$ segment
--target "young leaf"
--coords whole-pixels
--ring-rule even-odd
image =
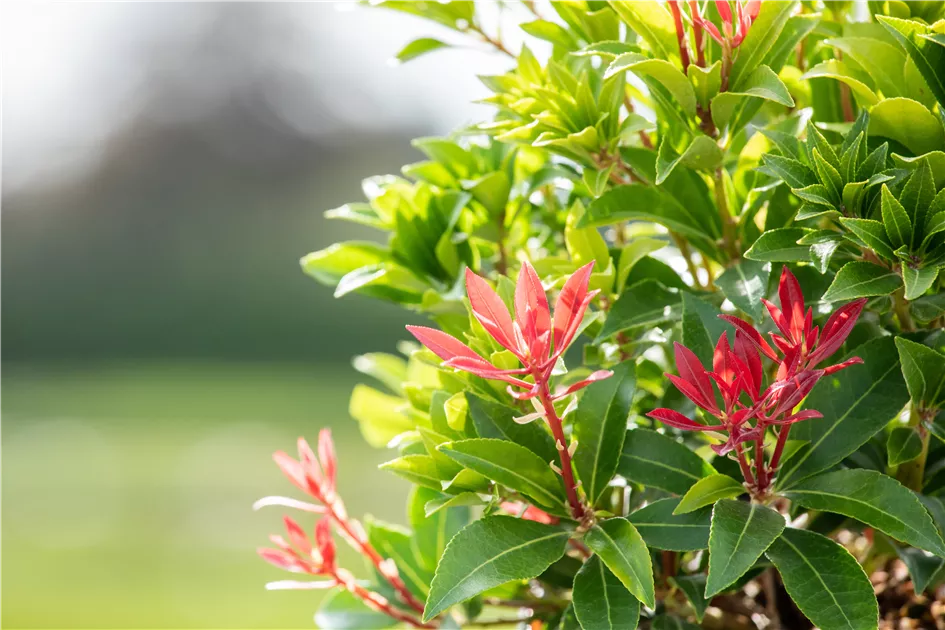
[[[884,224],[876,220],[839,217],[840,223],[861,240],[879,256],[884,259],[891,261],[896,259],[892,247],[889,242]]]
[[[584,630],[632,630],[637,627],[640,610],[639,602],[597,556],[592,556],[584,564],[575,577],[572,595],[573,608],[578,621]]]
[[[776,565],[788,593],[804,614],[822,630],[868,630],[878,628],[878,607],[869,578],[854,557],[843,547],[826,537],[810,531],[789,528],[767,549],[766,556]]]
[[[911,245],[913,229],[911,221],[905,209],[892,194],[884,183],[881,190],[882,199],[881,208],[883,223],[890,243],[894,250],[905,245]]]
[[[574,435],[578,443],[574,456],[574,462],[583,488],[591,504],[595,504],[614,476],[622,453],[632,401],[636,387],[635,364],[628,360],[616,366],[611,377],[592,384],[584,390],[573,416]]]
[[[744,260],[726,270],[716,279],[715,283],[725,296],[734,306],[757,320],[761,319],[763,305],[761,301],[767,294],[767,288],[771,267],[770,263],[762,263],[750,260]]]
[[[479,506],[486,503],[476,492],[463,492],[456,495],[440,495],[436,498],[429,500],[424,506],[424,514],[428,519],[441,511],[451,507],[472,506]]]
[[[827,302],[847,301],[863,297],[887,295],[891,294],[903,285],[900,276],[890,269],[866,261],[852,261],[843,266],[839,271],[822,299]]]
[[[406,45],[394,56],[397,62],[403,63],[442,48],[450,47],[449,44],[433,38],[417,38]]]
[[[407,455],[381,464],[379,468],[383,470],[389,470],[415,484],[436,490],[442,489],[440,474],[432,457],[424,455]]]
[[[877,20],[892,34],[913,60],[941,106],[945,106],[945,61],[945,48],[940,38],[929,34],[929,27],[919,22],[884,16],[877,16]]]
[[[675,514],[674,511],[680,500],[676,498],[665,498],[653,502],[630,514],[627,518],[637,529],[647,545],[652,548],[682,552],[706,549],[708,545],[710,527],[711,509],[707,507],[684,514]]]
[[[668,10],[662,5],[654,3],[627,2],[620,0],[611,0],[610,5],[620,18],[624,22],[636,33],[660,56],[666,59],[678,58],[678,48],[673,20]]]
[[[670,583],[675,584],[685,595],[692,607],[698,622],[701,623],[703,619],[710,600],[704,597],[706,582],[706,574],[694,574],[692,575],[681,575],[669,578]]]
[[[819,410],[824,417],[804,421],[793,426],[791,438],[809,442],[811,446],[804,448],[778,471],[778,486],[785,489],[804,478],[830,468],[858,449],[897,415],[908,400],[908,395],[900,368],[898,354],[891,336],[870,341],[858,347],[846,357],[859,356],[865,364],[852,366],[838,373],[823,377],[807,398],[804,407]]]
[[[895,428],[891,431],[887,440],[887,444],[888,466],[895,466],[915,459],[921,454],[922,448],[922,441],[917,431],[912,427],[901,426]]]
[[[792,189],[802,189],[817,184],[817,179],[813,172],[808,167],[798,160],[790,157],[767,154],[761,156],[767,170],[772,174],[780,178]]]
[[[642,79],[648,78],[655,81],[669,92],[684,111],[691,115],[696,113],[696,95],[687,77],[672,63],[666,60],[649,58],[639,53],[626,53],[616,58],[606,70],[605,79],[626,71],[631,71]]]
[[[712,504],[722,499],[735,497],[745,493],[745,488],[742,483],[726,475],[715,474],[704,478],[695,483],[683,497],[675,509],[673,514],[684,514]]]
[[[804,237],[808,230],[801,228],[779,228],[764,232],[744,254],[745,259],[762,262],[805,262],[809,260],[809,246],[797,244],[799,240]]]
[[[660,224],[685,236],[698,239],[715,238],[721,235],[708,232],[696,214],[697,209],[690,209],[684,206],[671,195],[663,190],[641,184],[631,184],[613,187],[592,202],[578,223],[578,227],[610,225],[622,221],[647,221]]]
[[[360,599],[347,590],[339,588],[330,592],[322,601],[315,615],[315,625],[326,630],[361,630],[365,628],[374,628],[379,629],[391,627],[398,623],[395,619],[381,612],[372,610]]]
[[[901,269],[905,291],[904,296],[906,300],[914,300],[922,296],[933,285],[939,274],[939,267],[935,266],[915,266],[910,263],[903,263]]]
[[[705,595],[709,598],[722,591],[749,570],[765,550],[775,541],[785,528],[785,518],[773,509],[754,503],[725,499],[716,503],[713,509],[709,547],[709,564]]]
[[[778,38],[796,6],[796,1],[778,2],[762,3],[760,12],[752,25],[740,47],[738,57],[733,65],[729,80],[733,90],[738,91],[743,88],[743,84],[761,63]]]
[[[551,469],[548,462],[519,444],[503,440],[479,438],[446,443],[439,446],[438,450],[468,468],[512,489],[520,492],[533,499],[546,508],[560,508],[564,500],[563,487],[560,480]]]
[[[680,164],[696,170],[710,171],[715,169],[722,162],[723,154],[716,142],[707,136],[698,135],[691,141],[682,154],[678,154],[667,140],[662,141],[659,149],[656,166],[656,184],[660,185],[665,181],[676,167]]]
[[[820,78],[833,78],[849,86],[861,104],[868,107],[875,105],[878,99],[870,84],[872,83],[870,77],[854,70],[848,65],[837,59],[829,59],[818,64],[805,72],[801,79],[806,80]]]
[[[927,409],[938,409],[945,401],[945,356],[926,346],[898,336],[895,341],[901,362],[903,375],[912,400],[919,407]]]
[[[637,428],[627,432],[619,466],[617,472],[630,481],[679,495],[685,494],[697,481],[716,472],[712,466],[687,447],[668,436],[647,429]]]
[[[466,600],[488,589],[512,580],[534,578],[564,555],[569,533],[555,527],[521,519],[504,516],[489,516],[470,524],[456,534],[447,546],[433,579],[423,618],[429,620],[453,605]]]
[[[783,494],[795,503],[810,509],[838,513],[860,521],[885,533],[895,539],[945,557],[945,545],[927,511],[912,492],[894,479],[875,471],[860,469],[846,469],[809,478],[794,485]]]
[[[598,523],[587,532],[584,539],[589,548],[597,554],[603,562],[632,594],[649,608],[655,608],[655,590],[650,555],[642,538],[634,526],[624,518],[613,518]]]

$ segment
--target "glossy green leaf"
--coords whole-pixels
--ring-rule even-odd
[[[817,183],[815,175],[808,166],[797,160],[790,157],[781,156],[769,154],[763,154],[762,159],[766,170],[771,174],[780,178],[792,189],[802,189]]]
[[[668,436],[647,429],[638,428],[628,431],[624,443],[623,451],[617,473],[631,481],[678,495],[684,495],[698,480],[716,473],[711,465],[696,454],[691,449]]]
[[[470,524],[455,535],[447,546],[433,579],[423,618],[429,620],[453,605],[466,600],[488,589],[512,580],[532,579],[564,555],[569,533],[555,527],[534,522],[505,516],[489,516]]]
[[[854,557],[843,547],[826,537],[810,531],[788,528],[767,550],[766,555],[776,566],[788,593],[804,614],[822,630],[869,630],[878,628],[878,607],[869,578]]]
[[[694,90],[699,105],[703,108],[708,109],[710,105],[710,101],[718,94],[721,86],[721,61],[717,61],[708,68],[703,68],[695,64],[690,64],[687,70],[687,73]]]
[[[691,605],[696,616],[697,622],[701,623],[704,617],[706,610],[710,603],[710,600],[705,598],[706,574],[694,574],[692,575],[679,575],[669,578],[670,583],[675,585],[681,591],[682,591]]]
[[[673,19],[668,10],[663,6],[657,3],[641,2],[626,2],[622,0],[611,0],[609,4],[621,19],[625,23],[636,33],[660,56],[666,59],[678,58],[678,47]]]
[[[915,342],[899,336],[895,341],[899,355],[906,386],[909,391],[910,397],[915,404],[924,409],[937,409],[945,405],[945,356],[930,347]]]
[[[890,261],[895,259],[893,249],[890,244],[883,223],[874,220],[840,217],[839,222],[868,246],[880,257]]]
[[[465,398],[468,404],[468,415],[479,438],[487,438],[507,440],[523,446],[539,456],[544,461],[557,461],[558,453],[550,433],[538,423],[520,424],[514,421],[515,417],[523,415],[521,411],[466,393]]]
[[[896,466],[902,463],[914,460],[921,454],[922,448],[922,443],[921,438],[918,433],[913,427],[903,426],[899,426],[894,428],[890,433],[887,440],[887,454],[889,466]]]
[[[827,302],[842,302],[864,297],[890,295],[903,285],[900,276],[890,269],[866,261],[852,261],[843,266],[839,271],[822,299]]]
[[[378,467],[383,470],[388,470],[406,479],[412,483],[436,490],[442,489],[440,473],[432,457],[425,455],[407,455],[384,463]]]
[[[634,526],[624,518],[613,518],[595,524],[585,535],[584,540],[588,547],[598,555],[603,562],[632,594],[649,608],[655,608],[655,590],[650,555],[642,538]]]
[[[935,115],[919,102],[905,98],[889,98],[881,101],[871,109],[869,131],[870,137],[877,136],[896,141],[918,156],[928,152],[945,149],[945,130]]]
[[[627,53],[616,58],[607,68],[605,79],[626,71],[632,72],[641,78],[649,78],[657,82],[669,92],[684,111],[691,115],[695,115],[697,102],[695,93],[689,79],[672,63],[666,60],[649,58],[639,53]]]
[[[584,564],[575,577],[572,595],[573,608],[578,621],[584,630],[632,630],[637,627],[640,610],[639,602],[597,556],[592,556]]]
[[[932,35],[928,26],[919,22],[884,16],[877,16],[877,20],[892,34],[913,60],[935,96],[939,103],[945,106],[945,51],[939,35]]]
[[[746,492],[744,485],[739,481],[724,474],[715,474],[704,478],[695,483],[683,497],[673,513],[684,514],[712,504],[722,499],[736,497]]]
[[[583,488],[591,504],[595,504],[610,482],[616,472],[622,452],[633,397],[636,389],[635,364],[631,361],[626,361],[613,368],[613,376],[590,385],[584,389],[572,419],[573,434],[578,443],[573,459]]]
[[[500,484],[520,492],[548,508],[559,508],[564,501],[563,486],[561,480],[551,469],[548,462],[521,445],[504,440],[481,438],[457,441],[440,445],[438,450],[468,468]]]
[[[901,270],[905,291],[904,296],[906,300],[915,300],[922,296],[931,288],[938,276],[939,272],[939,266],[916,266],[907,263],[902,265]]]
[[[894,544],[898,556],[907,567],[916,593],[923,593],[928,587],[936,576],[945,566],[945,562],[940,558],[928,555],[921,550],[909,547],[901,547]]]
[[[861,469],[847,469],[814,476],[793,485],[783,494],[794,502],[810,509],[838,513],[860,521],[898,540],[945,557],[945,545],[928,513],[913,493],[894,479],[876,471]]]
[[[450,539],[470,522],[471,516],[470,504],[464,504],[462,499],[452,503],[443,505],[433,513],[427,513],[426,505],[445,496],[426,488],[418,487],[413,489],[408,500],[408,519],[414,534],[414,544],[422,564],[430,571],[434,571]]]
[[[720,236],[708,232],[697,215],[698,209],[685,207],[665,191],[640,184],[631,184],[614,187],[592,202],[579,222],[578,227],[610,225],[621,221],[647,221],[660,224],[685,236],[703,238]]]
[[[876,88],[882,92],[884,97],[908,96],[904,91],[903,70],[906,63],[906,56],[898,47],[886,41],[871,37],[840,37],[824,40],[826,45],[834,47],[851,59],[862,68],[868,68],[870,76],[875,82]]]
[[[636,528],[648,546],[652,548],[683,552],[707,549],[710,530],[711,508],[707,507],[682,514],[673,513],[681,500],[677,498],[665,498],[653,502],[630,514],[627,518]]]
[[[365,524],[369,542],[383,558],[389,558],[396,564],[399,574],[411,592],[420,599],[424,599],[429,592],[429,584],[432,579],[435,564],[428,565],[422,561],[414,551],[413,538],[410,531],[403,528],[378,521],[369,518]]]
[[[743,85],[762,62],[778,39],[788,20],[796,7],[797,2],[779,1],[762,3],[761,9],[750,30],[739,48],[739,54],[732,68],[730,76],[730,84],[735,91],[742,90]]]
[[[761,555],[779,536],[785,528],[785,519],[780,513],[763,505],[728,499],[718,501],[713,509],[709,547],[709,562],[705,596],[709,598],[724,590],[752,567]]]
[[[677,166],[681,165],[698,170],[710,171],[715,169],[722,163],[723,153],[716,141],[704,135],[697,135],[680,155],[675,151],[667,140],[663,141],[660,146],[656,166],[656,185],[662,184]]]
[[[905,245],[912,244],[913,227],[910,218],[902,204],[893,196],[888,187],[884,184],[882,188],[882,200],[881,207],[883,223],[890,243],[894,250]]]
[[[852,91],[863,106],[870,107],[877,103],[878,97],[871,87],[872,82],[868,76],[855,70],[840,60],[830,59],[820,63],[806,71],[800,79],[830,78],[835,79],[847,85]]]
[[[733,266],[728,268],[715,280],[715,284],[734,306],[757,320],[762,316],[763,310],[762,298],[766,297],[771,264],[750,260],[743,260]]]
[[[398,622],[388,615],[368,608],[363,601],[347,590],[339,588],[330,592],[322,601],[315,615],[315,625],[319,628],[326,630],[361,630],[365,628],[380,629],[395,626]]]
[[[712,119],[718,127],[723,128],[727,127],[736,115],[740,107],[746,106],[749,99],[760,99],[770,101],[788,107],[794,107],[794,101],[787,88],[774,72],[766,66],[762,65],[755,68],[739,88],[718,94],[712,101],[711,108]]]
[[[636,326],[655,325],[672,320],[679,315],[677,310],[681,300],[680,290],[665,287],[655,280],[646,280],[627,287],[613,304],[597,339],[604,339],[616,333]]]
[[[433,516],[442,510],[453,507],[476,506],[484,505],[486,503],[481,496],[474,492],[463,492],[456,495],[442,495],[436,498],[429,500],[424,506],[424,514],[428,518]]]
[[[805,262],[809,260],[809,246],[798,244],[798,241],[808,232],[803,228],[779,228],[764,232],[744,254],[745,259],[761,262]]]
[[[778,474],[778,487],[788,488],[802,479],[830,468],[855,451],[889,423],[901,410],[909,398],[901,373],[898,354],[892,336],[870,341],[854,349],[846,358],[857,356],[864,360],[864,364],[851,366],[837,373],[823,377],[805,401],[804,408],[819,410],[824,416],[792,425],[791,438],[809,442],[810,446],[802,448],[797,455],[783,465]]]

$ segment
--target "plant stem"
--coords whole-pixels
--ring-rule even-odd
[[[688,270],[692,276],[694,284],[698,288],[705,288],[699,277],[697,268],[692,258],[692,252],[687,240],[682,236],[674,232],[670,232],[670,236],[686,263]]]
[[[735,449],[740,467],[745,480],[750,486],[754,486],[755,481],[740,444],[736,444]]]
[[[467,31],[475,33],[486,43],[492,46],[501,52],[515,59],[515,55],[507,48],[505,46],[500,39],[489,36],[479,25],[472,24],[468,27]]]
[[[396,620],[416,628],[436,628],[436,624],[427,624],[413,616],[396,608],[383,596],[367,589],[360,585],[351,573],[342,569],[336,569],[332,575],[335,581],[361,600],[371,609],[387,615]]]
[[[777,586],[775,580],[775,568],[771,568],[763,572],[761,577],[761,581],[765,596],[766,603],[765,608],[769,623],[765,630],[780,630],[781,624],[777,603]]]
[[[755,453],[754,460],[756,475],[756,486],[759,497],[763,497],[767,494],[768,486],[768,478],[767,471],[765,467],[764,456],[764,431],[762,434],[755,442]]]
[[[780,429],[776,446],[770,461],[769,471],[772,476],[776,475],[780,464],[780,460],[787,441],[788,436],[791,428],[791,424],[787,424]]]
[[[900,288],[893,295],[894,304],[893,305],[900,327],[903,332],[911,332],[915,331],[915,325],[910,313],[908,301],[904,297],[904,288]]]
[[[564,481],[565,489],[571,514],[576,521],[581,522],[585,519],[587,512],[578,495],[576,482],[574,477],[571,457],[564,433],[562,422],[555,409],[546,379],[542,378],[542,374],[533,374],[536,380],[540,382],[539,398],[545,412],[545,416],[557,447],[561,466],[561,473]]]
[[[924,479],[924,475],[929,446],[930,434],[924,423],[925,414],[913,404],[910,404],[909,426],[918,431],[922,442],[922,449],[919,456],[915,459],[904,463],[899,466],[896,477],[905,486],[915,491],[921,491]]]

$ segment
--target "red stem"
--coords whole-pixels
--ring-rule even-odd
[[[699,13],[697,0],[689,0],[690,14],[693,21],[693,41],[697,56],[697,66],[704,68],[706,64],[703,42],[703,27],[695,20]]]
[[[754,479],[747,461],[743,452],[740,444],[736,444],[735,449],[744,479],[750,485],[754,485]]]
[[[756,482],[757,480],[756,488],[759,495],[763,496],[767,491],[768,480],[767,473],[764,462],[764,430],[762,430],[761,435],[755,442],[755,458]]]
[[[393,607],[386,598],[359,585],[353,577],[348,575],[339,575],[337,571],[333,576],[335,579],[353,594],[365,602],[367,606],[392,618],[416,628],[437,628],[432,624],[426,624],[412,616]]]
[[[769,470],[772,475],[776,475],[779,467],[781,457],[792,425],[788,424],[782,427],[779,433],[777,443],[770,462]]]
[[[690,64],[690,58],[687,46],[685,28],[682,19],[681,11],[678,4],[679,0],[669,0],[669,6],[673,16],[676,32],[683,73],[685,74]]]
[[[577,493],[577,485],[574,478],[571,456],[568,450],[561,419],[558,416],[553,403],[546,378],[540,373],[534,373],[535,380],[540,382],[539,398],[544,409],[547,421],[550,428],[558,450],[563,478],[569,506],[573,518],[580,522],[586,517],[586,511]]]
[[[382,567],[384,560],[368,541],[361,535],[361,528],[354,528],[345,516],[345,512],[343,508],[339,510],[336,506],[337,499],[325,502],[331,517],[347,539],[357,550],[368,558],[376,568],[379,574],[384,577],[397,592],[403,601],[414,610],[422,614],[424,610],[424,604],[416,599],[399,576],[390,572]]]

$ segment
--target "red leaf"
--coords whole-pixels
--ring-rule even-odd
[[[854,357],[839,364],[834,365],[828,367],[823,370],[826,375],[832,374],[851,366],[857,364],[862,364],[863,360],[859,357]]]
[[[467,268],[466,273],[466,288],[473,314],[491,336],[501,345],[520,358],[524,355],[525,348],[519,348],[515,342],[511,316],[502,300],[485,280]]]
[[[445,361],[459,356],[482,359],[481,357],[466,345],[445,332],[428,327],[408,325],[406,329],[419,341],[441,359]]]
[[[719,317],[733,325],[737,330],[741,332],[766,356],[771,359],[777,361],[779,356],[764,339],[761,335],[752,325],[737,317],[730,315],[719,315]]]
[[[674,346],[675,359],[677,370],[681,378],[693,385],[699,391],[705,402],[715,409],[715,396],[711,381],[701,362],[693,352],[681,344],[675,341]]]
[[[599,370],[594,372],[584,379],[567,387],[567,388],[560,391],[557,391],[553,397],[553,400],[558,400],[584,388],[592,383],[606,379],[613,375],[613,372],[609,370]]]
[[[683,430],[703,431],[724,429],[723,425],[718,425],[710,426],[701,424],[690,419],[675,410],[664,408],[658,408],[645,415],[670,426]]]
[[[290,541],[298,550],[305,554],[311,554],[312,546],[307,536],[301,526],[288,515],[283,517],[285,527]]]
[[[781,425],[790,424],[801,421],[811,419],[821,418],[824,416],[818,411],[814,410],[803,410],[782,420],[776,420],[772,423]]]
[[[325,428],[320,430],[319,434],[318,447],[319,460],[331,491],[335,490],[337,464],[336,455],[333,442],[331,437],[331,433],[329,429]]]
[[[316,523],[315,528],[315,541],[322,560],[322,567],[327,568],[334,567],[335,561],[335,545],[331,535],[331,523],[329,519],[323,518]]]
[[[547,298],[543,287],[538,276],[529,262],[525,260],[520,271],[516,287],[514,300],[515,314],[516,319],[534,356],[547,356],[547,347],[542,348],[541,337],[551,329],[551,318]]]
[[[517,386],[531,388],[532,384],[526,382],[515,378],[511,375],[519,374],[523,374],[528,371],[524,368],[512,370],[501,370],[481,358],[473,359],[465,357],[458,357],[444,363],[444,366],[450,367],[471,373],[486,379],[500,380]]]
[[[586,300],[591,272],[595,261],[591,261],[574,272],[564,284],[557,298],[554,311],[553,336],[553,341],[556,354],[560,355],[571,341],[567,334],[571,330],[576,330],[576,325],[573,325],[576,318],[578,325],[588,304]]]
[[[736,331],[734,347],[734,353],[741,361],[745,365],[747,369],[744,375],[749,394],[753,400],[757,400],[761,388],[763,377],[763,365],[757,347],[749,341],[745,334],[740,331]]]
[[[767,309],[771,318],[777,327],[786,338],[792,339],[792,334],[789,322],[787,318],[778,307],[766,299],[762,298],[762,302]]]
[[[801,288],[796,278],[785,265],[779,283],[779,296],[781,304],[781,310],[784,315],[785,322],[792,334],[784,333],[797,342],[801,340],[800,334],[802,329],[805,317],[805,304]]]
[[[714,394],[711,402],[705,399],[697,388],[682,378],[678,376],[670,374],[665,375],[677,388],[682,393],[696,405],[717,417],[721,414],[714,399]]]
[[[722,21],[731,24],[733,20],[731,9],[728,0],[715,0],[715,4]]]
[[[856,323],[867,301],[865,297],[841,307],[830,316],[824,326],[817,349],[810,356],[811,365],[815,365],[833,354],[843,345]]]

